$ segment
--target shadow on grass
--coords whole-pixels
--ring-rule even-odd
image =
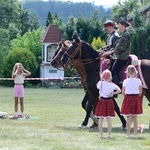
[[[92,128],[86,127],[88,128],[83,128],[81,129],[75,126],[60,126],[62,125],[58,126],[58,125],[54,127],[62,130],[72,131],[76,132],[74,131],[81,132],[87,131],[90,132],[99,132],[99,131],[98,127]],[[113,127],[112,129],[112,133],[116,133],[121,134],[124,136],[126,136],[126,130],[121,130],[121,128],[119,127]],[[136,139],[141,140],[145,140],[145,138],[141,136],[140,135],[140,134],[142,135],[140,131],[138,131],[138,135],[140,136],[138,136],[135,138],[131,136],[129,139],[138,140]],[[144,129],[143,135],[145,133],[150,133],[150,131],[148,128]],[[107,127],[103,127],[103,132],[107,133]],[[131,132],[132,134],[134,130],[135,129],[131,128]],[[111,140],[115,140],[115,138],[111,138]]]

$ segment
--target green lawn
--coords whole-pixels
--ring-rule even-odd
[[[49,89],[41,88],[37,89],[31,88],[25,88],[25,113],[32,117],[29,119],[18,119],[14,120],[8,119],[0,119],[0,150],[150,150],[150,136],[149,123],[150,118],[149,116],[150,108],[147,104],[149,103],[145,98],[143,102],[143,107],[144,111],[143,115],[138,118],[140,125],[144,124],[144,134],[139,134],[136,139],[131,138],[127,139],[125,136],[126,132],[120,130],[121,123],[117,116],[112,120],[113,122],[112,139],[99,139],[99,133],[98,128],[90,129],[78,129],[77,126],[83,121],[85,114],[84,110],[81,107],[81,101],[84,95],[83,89]],[[14,111],[13,88],[0,87],[0,111],[5,112],[11,115]],[[120,94],[117,101],[120,106],[122,102],[122,97]],[[104,122],[105,134],[107,136],[107,125],[105,120]],[[89,125],[93,124],[91,120],[89,120]]]

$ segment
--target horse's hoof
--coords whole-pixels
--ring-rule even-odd
[[[121,130],[124,131],[126,130],[126,127],[121,127]]]
[[[88,127],[86,126],[81,124],[77,127],[80,129],[83,129]]]

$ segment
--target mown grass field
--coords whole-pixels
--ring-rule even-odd
[[[83,97],[84,93],[83,89],[49,89],[41,88],[37,89],[33,88],[25,88],[25,113],[32,117],[29,119],[18,119],[14,120],[10,119],[0,119],[0,150],[150,150],[150,137],[149,122],[150,118],[149,114],[150,112],[150,108],[147,104],[149,103],[145,98],[143,102],[143,107],[144,111],[143,115],[138,118],[140,125],[144,124],[144,133],[142,134],[139,133],[136,139],[132,138],[126,139],[126,132],[120,130],[121,122],[117,116],[111,121],[113,122],[112,139],[99,139],[99,133],[98,128],[90,129],[78,129],[77,126],[82,122],[85,115],[84,111],[81,107],[81,101]],[[14,113],[13,88],[0,87],[0,111],[10,114]],[[107,135],[107,125],[105,120],[104,123],[104,134]],[[117,101],[120,106],[122,102],[122,97],[120,94]],[[93,124],[91,120],[89,120],[89,125]]]

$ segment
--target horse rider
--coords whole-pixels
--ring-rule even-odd
[[[130,40],[131,38],[129,33],[126,28],[130,26],[130,22],[129,24],[126,19],[122,19],[120,20],[119,20],[118,24],[118,28],[122,33],[122,34],[119,38],[118,42],[116,43],[115,47],[114,47],[109,51],[103,54],[102,57],[107,57],[113,54],[113,57],[114,61],[112,66],[110,70],[111,70],[113,79],[112,81],[116,84],[118,85],[119,83],[119,77],[118,73],[120,72],[123,67],[127,62],[129,58],[131,44],[130,43],[131,41]]]
[[[114,21],[110,20],[106,20],[108,21],[104,22],[103,26],[104,25],[103,31],[104,29],[108,34],[108,36],[106,42],[106,46],[103,47],[99,50],[98,51],[100,55],[104,53],[105,52],[109,51],[110,50],[114,47],[115,47],[116,44],[119,38],[119,34],[117,33],[115,29],[116,29],[116,25]]]

